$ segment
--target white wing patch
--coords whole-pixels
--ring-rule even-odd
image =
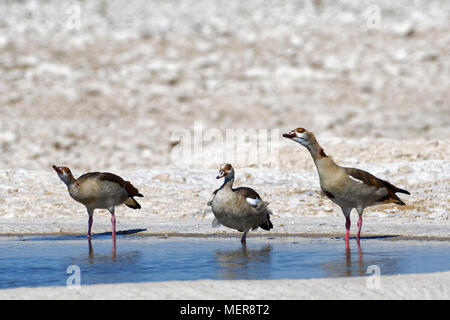
[[[256,198],[246,198],[246,200],[251,206],[256,207],[257,207],[259,202],[260,202],[260,199]]]
[[[355,178],[350,175],[348,175],[349,178],[354,181],[359,183],[363,183],[364,182]]]

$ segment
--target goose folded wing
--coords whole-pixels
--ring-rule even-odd
[[[116,183],[121,187],[125,189],[129,197],[135,197],[133,196],[142,197],[144,196],[140,193],[139,193],[138,189],[135,187],[128,181],[123,180],[122,178],[114,174],[106,172],[90,172],[92,173],[87,173],[81,176],[80,176],[78,180],[81,180],[93,178],[99,179],[101,181],[109,181],[115,183]]]
[[[375,187],[378,189],[385,188],[388,194],[386,200],[390,199],[395,200],[399,202],[399,204],[404,204],[397,196],[395,193],[399,192],[400,193],[411,194],[407,191],[399,188],[386,181],[376,177],[368,172],[360,169],[352,168],[345,168],[348,175],[357,180],[358,180],[367,185]]]
[[[258,193],[252,189],[247,187],[240,187],[233,190],[233,191],[244,197],[249,204],[253,207],[258,207],[258,205],[262,200]]]

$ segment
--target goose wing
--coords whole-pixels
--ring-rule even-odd
[[[376,189],[385,188],[388,194],[385,198],[378,200],[381,201],[387,201],[391,200],[398,204],[404,205],[405,203],[399,199],[396,193],[404,193],[410,195],[410,193],[406,190],[399,188],[384,180],[376,177],[370,173],[366,171],[360,169],[352,168],[344,168],[349,176],[355,179],[360,181],[365,184],[371,186],[378,188]]]

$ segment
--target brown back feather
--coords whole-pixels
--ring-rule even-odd
[[[361,181],[366,184],[378,188],[386,188],[389,198],[402,202],[398,204],[405,204],[394,194],[397,192],[411,194],[407,191],[399,188],[384,180],[378,178],[368,172],[360,169],[352,168],[343,168],[346,170],[347,174],[356,179]]]
[[[261,198],[257,192],[250,188],[246,187],[240,187],[232,190],[234,191],[232,192],[236,192],[246,198],[259,199],[261,200]]]
[[[139,193],[138,189],[135,187],[128,181],[123,180],[121,177],[111,173],[105,172],[93,172],[89,173],[86,173],[81,176],[76,180],[82,180],[92,178],[96,178],[102,181],[108,181],[116,183],[126,190],[129,197],[137,196],[138,197],[143,197],[143,195]]]

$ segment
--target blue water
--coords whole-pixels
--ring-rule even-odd
[[[85,236],[20,236],[0,237],[0,288],[47,286],[65,286],[67,279],[73,274],[65,272],[69,266],[74,265],[79,268],[81,285],[88,284],[177,280],[220,279],[261,279],[342,277],[367,275],[369,265],[377,265],[382,275],[437,272],[450,270],[450,241],[426,240],[380,239],[374,238],[361,240],[362,252],[357,251],[355,240],[350,251],[345,250],[343,238],[279,238],[249,237],[246,248],[241,245],[238,238],[224,238],[162,237],[131,235],[122,235],[117,237],[117,244],[114,252],[110,235],[95,235],[90,245]]]

